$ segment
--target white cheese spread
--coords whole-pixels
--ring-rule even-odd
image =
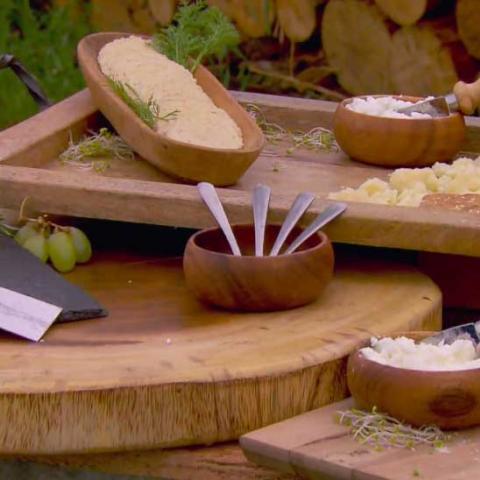
[[[416,370],[438,371],[471,369],[480,367],[480,360],[471,341],[463,339],[459,339],[450,344],[433,345],[422,343],[417,343],[413,340],[405,337],[401,337],[393,339],[388,337],[379,339],[372,338],[370,347],[363,348],[359,351],[368,359],[375,362],[394,367]]]
[[[402,100],[389,96],[383,96],[381,97],[364,97],[366,98],[355,97],[351,102],[346,105],[346,108],[353,111],[373,116],[395,118],[408,118],[412,119],[427,118],[431,118],[431,115],[425,113],[413,112],[410,116],[397,111],[415,104],[412,102]],[[424,100],[430,99],[432,97],[429,97]]]
[[[112,41],[103,47],[98,56],[98,62],[103,73],[108,77],[131,87],[143,102],[153,101],[159,108],[159,117],[175,112],[168,120],[159,119],[156,124],[156,130],[170,139],[200,146],[224,149],[239,149],[243,144],[241,130],[231,117],[222,109],[217,107],[211,99],[202,89],[188,70],[152,48],[146,40],[136,36],[131,36]]]

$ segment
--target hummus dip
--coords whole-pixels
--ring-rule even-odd
[[[147,103],[152,100],[159,107],[159,117],[176,112],[167,119],[158,119],[154,129],[170,139],[195,145],[220,149],[239,149],[243,144],[241,130],[231,117],[222,109],[217,107],[197,83],[192,74],[185,68],[153,49],[148,41],[136,36],[132,36],[112,41],[104,46],[99,53],[98,60],[102,72],[111,79],[128,85],[136,92],[141,100]]]

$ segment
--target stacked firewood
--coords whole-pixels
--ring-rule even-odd
[[[318,54],[335,77],[341,90],[349,94],[400,93],[415,95],[440,94],[447,93],[458,78],[468,81],[474,80],[479,72],[480,58],[480,0],[208,0],[210,4],[218,7],[233,20],[245,38],[264,38],[273,37],[280,43],[289,42],[291,55],[294,55],[295,46],[314,38],[319,39],[314,44]],[[150,33],[170,23],[178,5],[179,0],[89,0],[92,4],[92,21],[96,29]]]

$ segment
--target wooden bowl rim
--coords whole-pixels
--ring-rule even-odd
[[[169,138],[148,127],[136,115],[119,97],[118,101],[124,105],[138,121],[139,128],[146,130],[151,134],[157,135],[159,139],[164,139],[174,145],[186,148],[194,149],[211,153],[217,153],[219,152],[228,154],[245,153],[253,153],[262,150],[266,142],[265,136],[255,121],[255,126],[257,130],[257,137],[250,148],[246,148],[243,132],[237,122],[232,118],[235,123],[242,133],[243,146],[237,149],[231,148],[221,149],[193,144]],[[134,36],[146,39],[150,39],[151,35],[140,34],[125,32],[99,32],[88,34],[81,39],[78,44],[77,49],[84,48],[95,38],[107,38],[111,40],[105,42],[102,46],[116,39]],[[94,67],[97,74],[104,78],[108,85],[108,77],[102,72],[98,62],[98,53],[95,59]],[[217,80],[205,66],[199,65],[196,71],[205,70]],[[113,96],[117,97],[116,93],[109,88]],[[245,110],[241,104],[237,102],[240,107]],[[196,73],[192,76],[197,80]],[[248,112],[245,111],[247,116]]]
[[[350,355],[349,362],[361,362],[367,365],[367,368],[379,370],[386,370],[385,375],[392,375],[407,374],[411,376],[422,377],[432,377],[436,380],[440,380],[441,378],[452,377],[452,379],[459,376],[459,374],[470,376],[474,376],[476,374],[480,374],[480,367],[464,369],[444,370],[429,370],[411,369],[402,367],[398,367],[377,362],[368,358],[358,349]],[[420,334],[428,336],[439,332],[403,332],[401,333],[391,335],[390,338],[397,338],[403,336],[407,337],[413,334],[417,335]],[[414,339],[416,342],[421,339]],[[386,337],[378,337],[382,339]]]
[[[352,102],[356,98],[360,98],[364,99],[368,97],[371,98],[375,98],[392,97],[400,100],[413,101],[420,101],[425,99],[427,97],[421,97],[405,95],[390,95],[385,94],[381,95],[360,95],[347,98],[341,101],[338,106],[338,109],[341,109],[349,114],[356,115],[365,118],[365,117],[379,119],[391,122],[402,123],[400,122],[420,121],[429,122],[433,121],[450,122],[457,120],[459,118],[463,120],[463,116],[458,112],[451,112],[448,116],[424,118],[406,118],[384,117],[359,112],[346,108],[346,105]]]
[[[266,255],[259,257],[252,255],[248,255],[236,256],[231,253],[226,253],[208,249],[198,244],[197,241],[200,236],[213,232],[219,232],[222,236],[223,234],[219,226],[203,229],[195,233],[189,238],[188,243],[195,248],[215,257],[222,258],[231,258],[236,260],[234,261],[253,261],[274,262],[281,258],[298,258],[298,257],[311,254],[324,248],[330,243],[329,237],[322,231],[317,231],[312,237],[316,236],[320,240],[317,245],[302,250],[296,251],[293,254],[272,256]],[[249,228],[253,229],[254,225],[250,223],[235,223],[231,225],[233,231],[238,228],[244,229]],[[267,223],[266,228],[273,226],[280,228],[281,224]],[[300,230],[305,230],[301,226]]]

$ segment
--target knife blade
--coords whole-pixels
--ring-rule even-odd
[[[424,113],[434,117],[448,116],[452,112],[457,111],[459,106],[457,98],[453,93],[448,95],[430,98],[416,103],[411,106],[405,107],[398,110],[398,113],[402,113],[410,116],[413,113]]]
[[[19,293],[5,288],[0,287],[0,329],[2,329],[33,341],[39,341],[54,322],[62,310],[62,308]]]
[[[477,322],[464,324],[446,329],[422,340],[421,343],[425,343],[433,345],[438,345],[443,342],[445,344],[451,344],[455,341],[461,339],[471,340],[476,345],[480,344],[480,339],[479,335],[480,331],[480,321]]]
[[[445,96],[441,96],[433,98],[428,98],[411,106],[398,110],[399,113],[410,115],[414,112],[427,113],[434,117],[449,115],[452,112],[460,111],[466,115],[471,115],[480,105],[480,77],[474,83],[466,83],[462,81],[458,81],[453,88],[453,92]]]

